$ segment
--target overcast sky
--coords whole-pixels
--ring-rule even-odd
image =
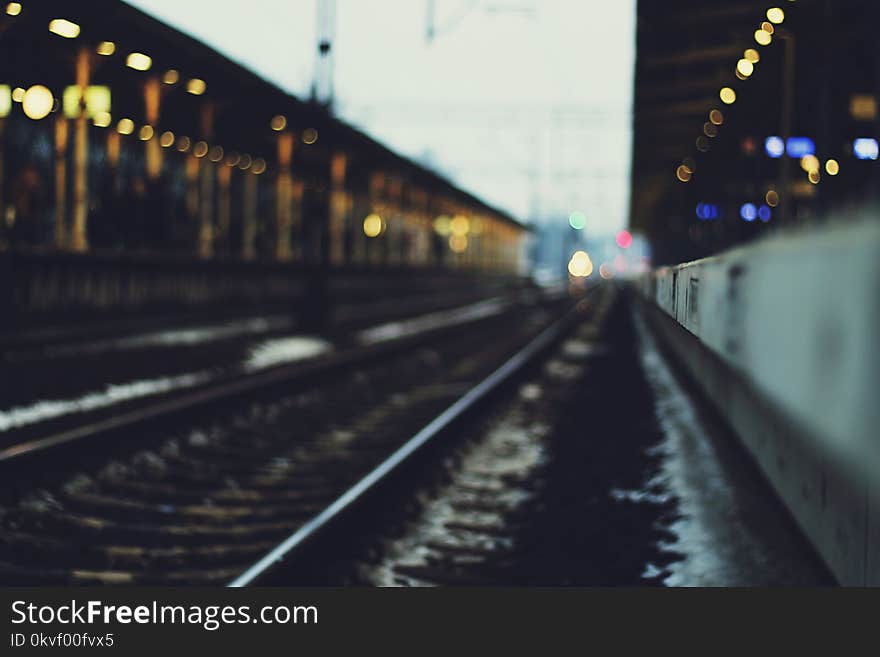
[[[581,209],[588,217],[588,231],[611,231],[625,224],[628,202],[631,94],[634,51],[634,0],[435,0],[437,36],[429,45],[426,35],[427,0],[337,0],[334,81],[337,113],[400,151],[430,164],[466,188],[525,219],[567,220],[568,212]],[[199,0],[129,0],[133,4],[195,36],[297,95],[307,95],[314,75],[317,0],[249,0],[242,2]]]

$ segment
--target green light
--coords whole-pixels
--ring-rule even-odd
[[[586,217],[582,212],[576,211],[570,214],[569,219],[569,223],[572,228],[576,230],[581,230],[585,227],[586,223]]]

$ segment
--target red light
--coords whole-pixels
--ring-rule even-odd
[[[626,230],[622,230],[617,234],[616,238],[616,242],[619,247],[625,249],[629,248],[632,243],[632,235]]]

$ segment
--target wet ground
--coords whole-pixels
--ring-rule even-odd
[[[459,452],[446,462],[446,482],[422,493],[420,511],[385,541],[378,559],[366,559],[361,568],[363,583],[397,586],[480,584],[626,586],[774,586],[831,584],[829,576],[748,458],[711,412],[701,411],[663,360],[640,318],[622,303],[596,308],[592,319],[565,341],[551,358],[480,426],[473,429]]]
[[[660,457],[659,470],[647,483],[676,498],[678,519],[664,524],[673,536],[663,547],[682,556],[669,564],[663,582],[670,586],[794,586],[831,585],[834,581],[756,467],[729,429],[711,409],[693,398],[687,385],[666,362],[639,314],[635,318],[640,344],[640,361],[654,400],[655,415],[663,438],[654,451]]]

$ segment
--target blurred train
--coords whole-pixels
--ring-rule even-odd
[[[0,5],[0,250],[123,253],[139,252],[235,260],[329,265],[438,266],[514,274],[520,265],[525,227],[506,213],[487,204],[333,117],[324,107],[299,100],[194,39],[118,0],[81,2],[21,0]]]

